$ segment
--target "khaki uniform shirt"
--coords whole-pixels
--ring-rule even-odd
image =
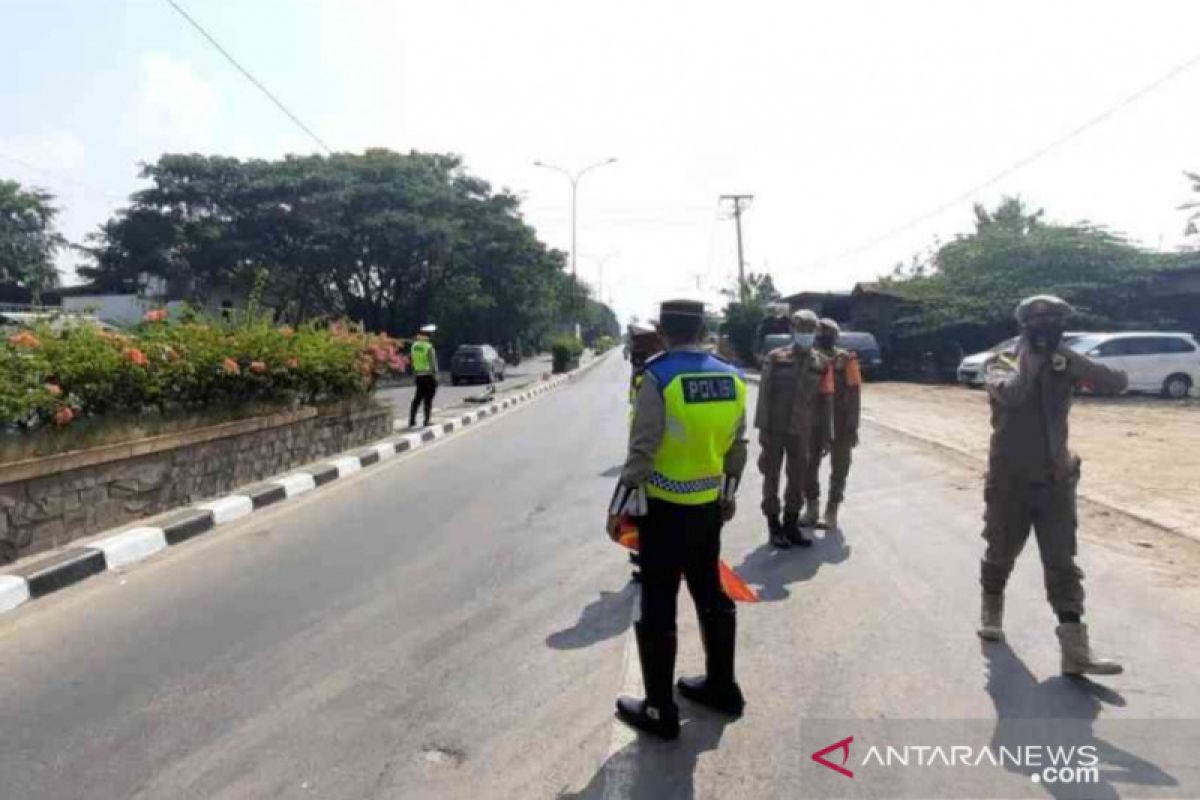
[[[808,437],[815,423],[823,421],[826,426],[831,418],[828,408],[830,393],[821,391],[829,361],[817,351],[793,346],[774,349],[766,358],[761,375],[754,423],[763,435],[787,435]],[[777,382],[791,385],[791,392],[779,386]],[[828,436],[827,427],[822,429],[822,435]]]
[[[1019,474],[1035,481],[1069,479],[1077,470],[1077,460],[1068,447],[1068,418],[1075,387],[1082,385],[1099,394],[1117,395],[1127,387],[1127,374],[1093,361],[1065,347],[1045,359],[1039,370],[1028,370],[1028,356],[1022,351],[1027,345],[1021,342],[1016,359],[997,355],[986,367],[987,385],[992,414],[992,434],[989,453],[989,469],[998,473]]]

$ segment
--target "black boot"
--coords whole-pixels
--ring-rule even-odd
[[[639,622],[635,628],[646,695],[645,700],[624,696],[619,697],[616,703],[616,713],[619,719],[637,729],[665,739],[676,739],[680,729],[678,708],[674,702],[672,682],[677,642],[676,633],[658,633],[647,631]]]
[[[633,567],[630,580],[636,583],[640,583],[641,581],[640,561],[637,553],[630,553],[629,560]]]
[[[706,657],[706,676],[680,679],[677,684],[681,695],[690,700],[730,715],[741,716],[746,702],[734,676],[734,666],[736,639],[736,614],[734,610],[705,612],[700,618],[701,633]]]
[[[799,523],[799,516],[798,512],[788,512],[784,515],[782,527],[784,534],[789,540],[793,544],[800,547],[810,547],[813,543],[811,539],[805,535],[803,529]]]
[[[790,548],[791,543],[784,531],[777,514],[767,514],[767,519],[769,534],[769,543],[773,546],[780,549],[785,549]]]

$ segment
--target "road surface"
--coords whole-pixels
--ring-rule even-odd
[[[626,364],[613,356],[586,375],[534,403],[323,491],[269,510],[120,573],[108,573],[0,617],[0,798],[555,798],[1033,797],[1200,796],[1196,761],[1198,592],[1196,576],[1155,556],[1084,542],[1095,639],[1129,666],[1128,674],[1096,684],[1062,678],[1034,551],[1025,554],[1010,589],[1010,646],[981,646],[975,635],[981,489],[964,468],[912,442],[867,429],[857,454],[842,531],[828,534],[808,552],[766,549],[756,506],[757,476],[747,473],[739,515],[725,531],[725,557],[759,588],[764,602],[740,608],[739,673],[750,706],[742,719],[729,722],[686,705],[683,735],[674,745],[640,740],[612,720],[612,700],[622,686],[637,688],[630,623],[635,594],[622,553],[602,535],[602,517],[624,451]],[[1103,768],[1096,784],[1076,788],[1035,782],[1025,766],[960,770],[862,766],[868,745],[960,741],[975,747],[1025,744],[1048,730],[1096,748]],[[696,672],[702,664],[691,606],[681,599],[680,672]],[[852,779],[811,760],[810,753],[850,736]]]

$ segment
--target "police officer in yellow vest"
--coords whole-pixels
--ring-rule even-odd
[[[430,339],[431,335],[436,331],[436,325],[425,325],[420,331],[410,350],[416,389],[410,408],[409,428],[415,427],[418,408],[423,405],[424,426],[429,426],[433,401],[438,387],[438,365],[436,351]]]
[[[720,588],[719,565],[721,527],[734,516],[736,490],[746,461],[745,412],[746,386],[739,370],[705,351],[700,344],[704,323],[704,304],[678,299],[662,303],[659,326],[669,350],[649,360],[637,397],[626,462],[608,511],[607,531],[616,540],[620,514],[634,515],[639,529],[642,582],[640,616],[635,628],[646,694],[645,700],[621,696],[617,702],[617,716],[632,726],[664,738],[675,738],[679,731],[679,717],[672,686],[676,653],[676,602],[681,578],[686,579],[699,618],[706,659],[705,676],[679,679],[678,688],[683,697],[735,716],[741,713],[745,703],[734,674],[736,618],[734,604]]]

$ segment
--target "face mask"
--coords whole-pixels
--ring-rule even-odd
[[[814,341],[814,334],[810,333],[796,333],[794,336],[794,343],[801,348],[812,348]]]
[[[815,339],[817,347],[823,349],[832,349],[835,344],[835,337],[831,336],[820,336]]]
[[[1061,342],[1063,334],[1062,326],[1058,322],[1036,321],[1026,326],[1025,337],[1036,350],[1046,353],[1055,351]]]

